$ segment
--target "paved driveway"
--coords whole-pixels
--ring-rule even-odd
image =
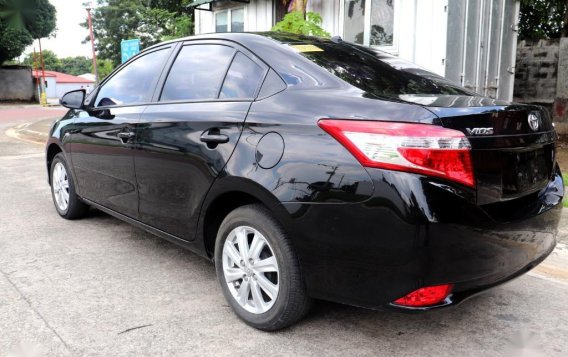
[[[297,326],[278,333],[262,333],[246,326],[235,317],[224,300],[217,283],[213,266],[208,261],[106,215],[95,212],[87,219],[71,222],[60,219],[53,208],[44,170],[42,146],[19,141],[3,135],[7,129],[23,122],[17,118],[0,123],[0,356],[18,355],[16,351],[37,349],[38,356],[185,356],[196,355],[247,356],[311,356],[460,356],[568,356],[568,284],[562,276],[567,273],[563,258],[565,246],[561,244],[551,261],[557,272],[552,274],[539,270],[473,299],[454,309],[418,315],[366,310],[329,303],[317,303],[310,315]]]

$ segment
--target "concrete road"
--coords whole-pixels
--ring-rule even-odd
[[[0,121],[0,356],[23,356],[24,351],[35,352],[34,356],[287,356],[460,356],[568,356],[568,284],[563,277],[568,267],[563,259],[566,245],[562,243],[554,255],[556,274],[536,271],[449,310],[417,315],[366,310],[323,302],[317,303],[310,315],[298,325],[279,333],[263,333],[248,327],[238,320],[224,301],[212,265],[204,259],[101,213],[95,212],[87,219],[71,222],[59,218],[52,204],[44,170],[43,147],[8,137],[3,133],[22,122],[21,119]]]

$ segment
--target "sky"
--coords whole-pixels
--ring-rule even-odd
[[[88,30],[78,25],[87,19],[87,13],[82,4],[86,0],[50,0],[50,3],[57,9],[57,31],[54,36],[48,39],[42,39],[42,50],[48,49],[56,53],[59,57],[80,56],[91,57],[91,48],[90,43],[82,44],[81,42],[89,35]],[[35,47],[36,51],[40,51],[37,39],[33,45],[27,48],[25,53],[32,53]]]

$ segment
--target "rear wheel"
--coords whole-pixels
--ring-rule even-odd
[[[54,158],[52,162],[50,179],[52,196],[55,207],[60,216],[70,220],[84,217],[88,212],[89,206],[80,200],[75,191],[75,186],[73,178],[62,153],[58,153]]]
[[[283,229],[266,208],[260,205],[248,205],[236,209],[227,216],[222,223],[217,236],[215,251],[216,270],[225,297],[240,319],[258,329],[269,331],[277,330],[291,325],[303,317],[307,312],[311,304],[311,299],[307,296],[298,260]]]

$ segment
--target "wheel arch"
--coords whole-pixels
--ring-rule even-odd
[[[56,155],[60,153],[63,153],[63,149],[57,143],[53,142],[49,144],[48,145],[46,152],[46,164],[48,179],[48,183],[51,183],[51,165]]]
[[[233,210],[246,205],[253,204],[260,204],[264,206],[273,213],[276,220],[285,227],[285,223],[288,215],[286,210],[282,204],[273,194],[257,183],[247,179],[235,177],[227,177],[217,181],[211,189],[202,207],[198,228],[198,238],[203,241],[205,252],[209,258],[213,258],[216,237],[221,224],[225,217]]]

